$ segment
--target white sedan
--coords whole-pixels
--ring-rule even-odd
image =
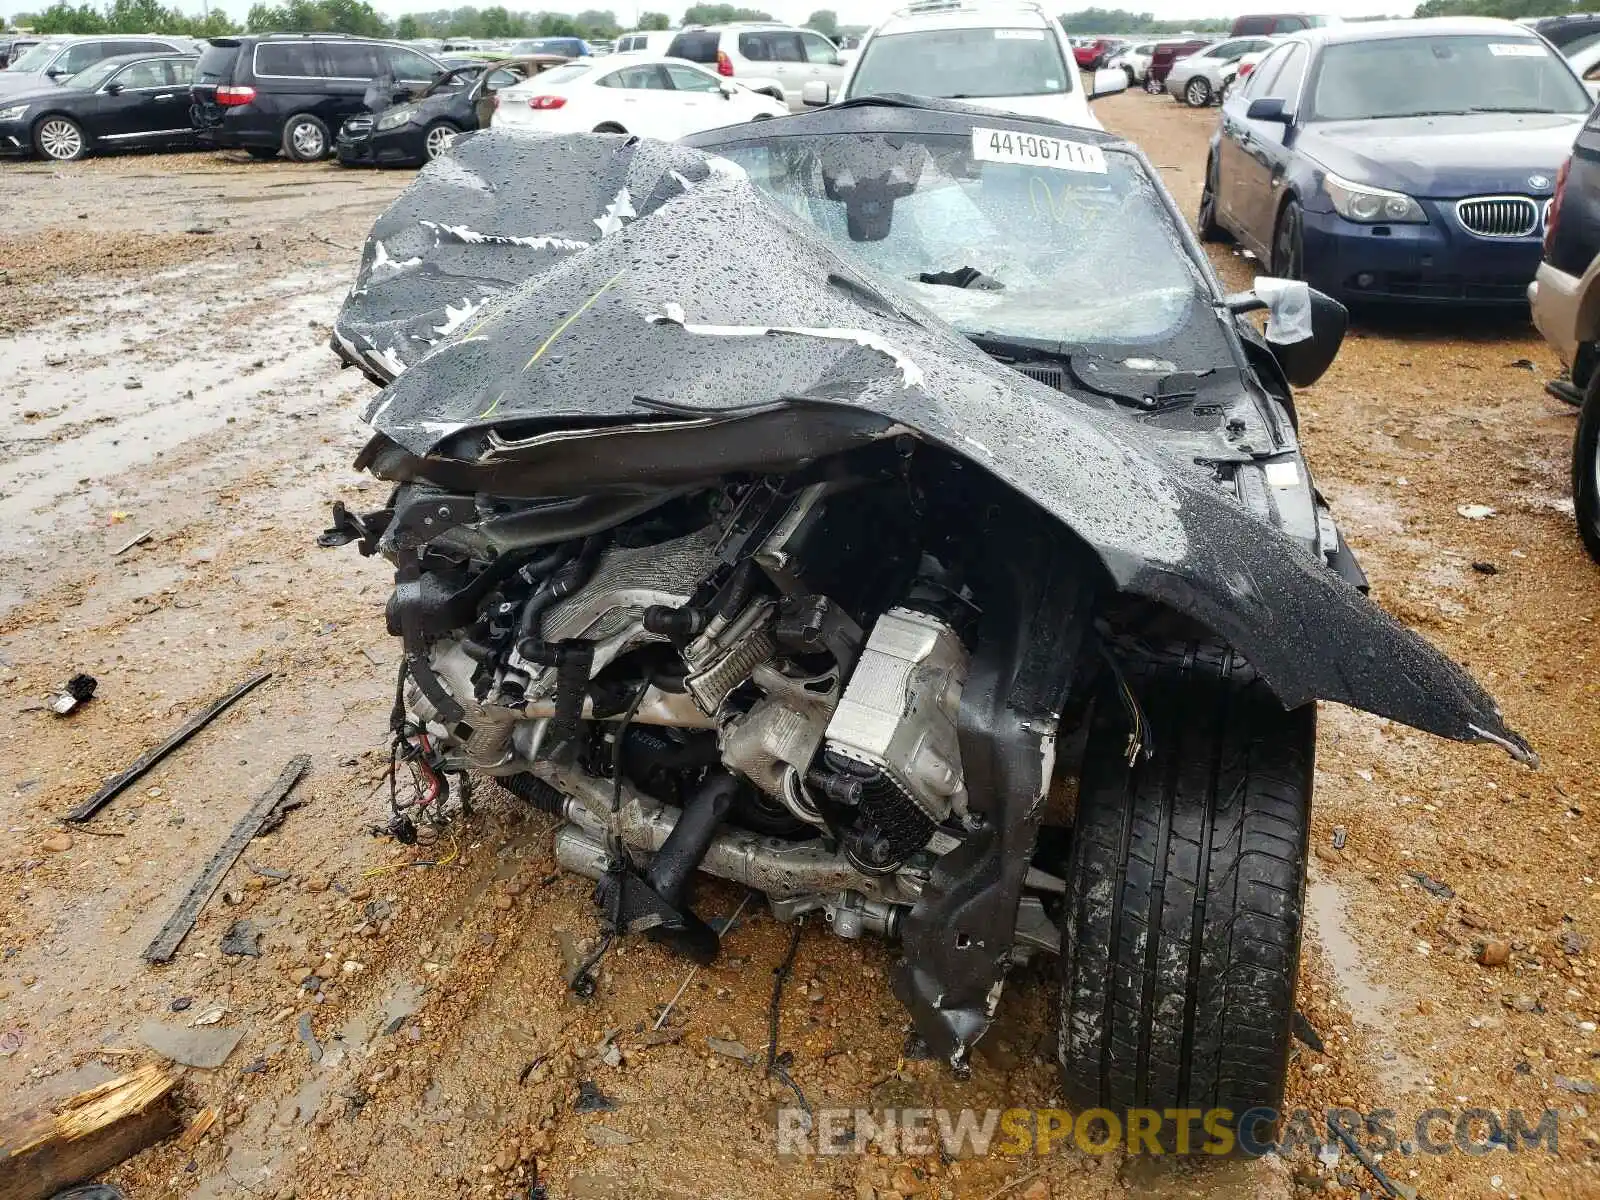
[[[552,133],[591,132],[628,133],[668,140],[727,125],[787,115],[788,106],[680,59],[635,53],[596,61],[576,61],[547,71],[497,93],[497,105],[490,124],[495,128],[520,128]]]

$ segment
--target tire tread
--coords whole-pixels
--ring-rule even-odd
[[[1281,1102],[1289,1049],[1300,942],[1315,732],[1315,707],[1286,712],[1242,660],[1224,648],[1191,644],[1140,648],[1123,667],[1154,732],[1153,757],[1128,768],[1125,719],[1115,699],[1099,704],[1082,773],[1068,880],[1062,961],[1059,1058],[1069,1102],[1080,1107],[1246,1109]]]

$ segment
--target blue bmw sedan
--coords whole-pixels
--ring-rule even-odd
[[[1236,238],[1279,276],[1300,279],[1343,301],[1520,304],[1538,267],[1545,216],[1557,173],[1594,101],[1577,75],[1549,45],[1521,24],[1484,18],[1440,18],[1307,29],[1282,41],[1226,100],[1211,145],[1198,222],[1202,239]]]

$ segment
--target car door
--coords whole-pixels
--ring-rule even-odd
[[[1248,246],[1265,257],[1268,253],[1278,212],[1282,184],[1293,149],[1295,133],[1295,114],[1310,57],[1308,44],[1301,42],[1289,43],[1281,68],[1258,88],[1252,100],[1281,99],[1288,119],[1284,122],[1253,121],[1240,112],[1240,204],[1236,210],[1239,227]]]
[[[307,91],[321,93],[312,101],[311,109],[324,123],[332,134],[336,134],[346,118],[365,111],[367,90],[373,80],[390,74],[390,64],[379,53],[376,44],[363,42],[330,42],[315,44],[326,77],[308,81]],[[396,79],[396,92],[403,87]]]
[[[390,45],[378,47],[380,58],[387,60],[389,70],[398,85],[416,96],[437,80],[441,71],[440,65],[421,53],[406,47]]]
[[[759,35],[768,47],[771,56],[770,75],[781,84],[787,102],[792,110],[801,106],[801,96],[804,83],[809,77],[810,65],[807,59],[804,45],[799,34],[792,31],[770,31]]]
[[[669,95],[672,86],[658,64],[643,64],[614,71],[596,80],[592,98],[599,106],[594,118],[594,125],[613,120],[631,133],[668,140],[676,139],[681,120],[675,99]]]
[[[470,89],[469,98],[477,128],[482,129],[490,128],[493,114],[497,105],[496,95],[499,91],[525,81],[527,77],[521,67],[507,67],[490,68],[483,73]]]
[[[803,29],[799,34],[807,62],[806,72],[801,83],[801,89],[808,82],[819,80],[829,84],[831,94],[837,94],[842,83],[845,72],[836,48],[829,40],[820,34]]]
[[[1230,229],[1237,230],[1242,224],[1244,207],[1243,188],[1249,174],[1244,162],[1251,134],[1244,116],[1251,101],[1281,69],[1288,55],[1289,47],[1281,47],[1264,56],[1241,85],[1232,89],[1222,106],[1219,129],[1215,199],[1220,220]]]
[[[137,144],[169,139],[186,131],[188,74],[180,85],[172,71],[174,60],[153,58],[133,63],[118,72],[103,85],[97,98],[95,118],[101,128],[94,135],[103,140]],[[191,73],[192,63],[177,59]]]
[[[678,123],[676,131],[672,136],[677,137],[746,120],[751,114],[734,99],[722,93],[722,82],[717,77],[686,64],[667,63],[662,66],[672,88],[674,106]]]

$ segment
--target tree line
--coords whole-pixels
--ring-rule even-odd
[[[335,32],[366,36],[391,36],[401,38],[461,38],[495,40],[572,35],[589,39],[610,39],[624,31],[611,10],[588,10],[574,14],[544,11],[512,11],[500,5],[486,8],[463,7],[405,14],[391,21],[365,0],[283,0],[279,3],[257,2],[250,9],[243,27],[219,10],[201,16],[155,0],[113,0],[100,6],[58,0],[41,11],[16,13],[8,24],[46,34],[156,33],[204,38],[242,32]],[[764,11],[720,4],[694,4],[683,15],[683,24],[712,24],[738,20],[772,20]],[[831,37],[841,32],[835,11],[817,10],[806,24]],[[666,12],[642,12],[637,29],[666,30],[674,26]],[[9,25],[0,17],[0,30]]]

